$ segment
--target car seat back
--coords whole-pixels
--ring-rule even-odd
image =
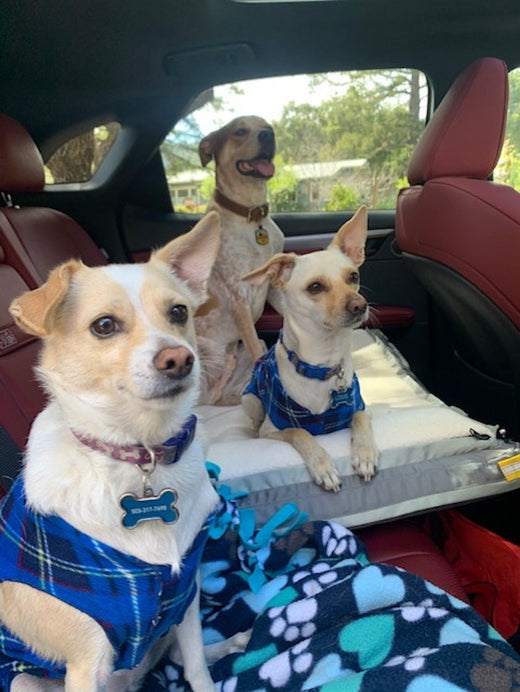
[[[432,347],[436,393],[449,402],[460,406],[475,417],[505,426],[511,434],[520,435],[520,284],[517,267],[520,250],[520,195],[512,187],[495,183],[490,179],[502,150],[508,107],[508,76],[506,64],[496,58],[483,58],[472,63],[456,80],[438,107],[419,140],[408,167],[409,187],[400,191],[397,202],[396,237],[404,258],[431,298],[434,310]]]
[[[44,168],[41,156],[33,140],[20,123],[4,114],[0,114],[0,192],[5,206],[0,207],[0,456],[0,480],[5,486],[17,471],[32,421],[45,403],[45,395],[33,375],[39,352],[39,343],[36,338],[25,334],[15,325],[8,311],[10,301],[21,293],[44,283],[49,271],[58,264],[72,257],[79,259],[89,265],[106,264],[106,258],[84,230],[72,219],[56,209],[37,207],[20,207],[15,204],[17,192],[37,192],[44,188]]]

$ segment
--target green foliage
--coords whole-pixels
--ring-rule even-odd
[[[520,151],[520,70],[516,69],[509,73],[509,103],[506,136],[510,143],[516,151]]]
[[[520,154],[510,139],[505,139],[499,163],[495,170],[494,177],[496,181],[508,185],[520,191]]]
[[[167,175],[174,175],[188,169],[201,166],[198,151],[199,143],[203,136],[193,115],[193,113],[177,123],[174,131],[169,133],[161,146],[161,153],[165,170]]]
[[[208,170],[208,174],[202,182],[200,186],[200,194],[203,199],[208,202],[212,196],[215,188],[215,181],[214,172]]]
[[[423,125],[419,115],[419,109],[421,97],[417,73],[411,70],[396,70],[385,73],[349,73],[344,76],[344,93],[332,97],[317,105],[291,103],[285,107],[279,121],[273,124],[277,136],[278,150],[284,159],[291,159],[296,163],[353,159],[367,159],[366,194],[367,200],[371,207],[395,206],[395,192],[397,181],[405,176],[408,162]],[[311,80],[311,86],[317,87],[328,77],[320,76]],[[328,204],[342,203],[336,200]]]
[[[303,209],[298,201],[297,194],[298,181],[296,176],[290,165],[285,164],[281,156],[277,155],[274,160],[276,169],[276,174],[268,183],[268,195],[270,206],[272,212],[302,211]]]
[[[494,173],[494,179],[498,182],[509,185],[520,191],[520,70],[516,69],[509,73],[509,103],[506,133],[504,143],[499,162]]]
[[[334,211],[351,210],[357,208],[359,205],[359,198],[353,189],[347,187],[340,182],[337,182],[333,187],[331,191],[330,197],[325,206],[325,211]]]

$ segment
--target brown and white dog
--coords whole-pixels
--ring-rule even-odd
[[[341,480],[330,457],[312,435],[327,433],[350,426],[352,433],[351,459],[354,470],[367,482],[376,471],[377,452],[373,437],[370,415],[365,409],[353,366],[351,348],[352,330],[368,318],[368,305],[359,292],[359,267],[363,262],[367,231],[367,208],[361,207],[353,218],[342,226],[327,249],[300,256],[292,253],[279,253],[243,278],[247,282],[261,285],[269,282],[283,292],[285,301],[283,332],[276,345],[256,363],[251,381],[247,386],[242,401],[243,407],[261,436],[289,442],[301,455],[313,480],[326,490],[339,491]]]
[[[43,344],[38,374],[49,394],[49,403],[32,425],[23,472],[0,509],[0,632],[18,637],[18,643],[3,636],[1,646],[13,647],[13,660],[22,657],[10,687],[11,692],[62,690],[69,692],[117,692],[137,689],[144,674],[173,642],[173,632],[184,662],[185,675],[194,690],[205,692],[214,689],[204,658],[199,611],[196,574],[204,537],[203,525],[219,501],[205,470],[205,445],[192,412],[198,397],[200,370],[193,315],[207,297],[207,281],[220,244],[219,215],[212,213],[203,218],[194,229],[153,253],[148,263],[91,268],[72,260],[52,270],[45,285],[14,300],[9,310],[22,330],[41,337]],[[172,590],[179,589],[180,612],[171,616]],[[60,669],[59,680],[40,677],[46,669]],[[13,566],[7,562],[21,550],[24,557]],[[68,579],[77,573],[81,583],[73,587]],[[92,565],[79,560],[93,551]],[[34,656],[44,663],[34,666]]]
[[[262,118],[255,116],[237,117],[225,126],[203,138],[199,146],[201,162],[205,167],[211,160],[215,160],[216,190],[207,210],[216,210],[221,217],[222,240],[220,250],[209,281],[209,292],[216,298],[217,306],[209,312],[196,318],[196,329],[203,362],[203,382],[200,402],[207,404],[237,404],[253,364],[265,349],[256,332],[255,323],[263,312],[269,288],[268,283],[261,285],[248,284],[240,280],[243,274],[264,262],[283,248],[283,233],[269,216],[267,198],[267,182],[274,174],[275,137],[271,126]],[[275,308],[279,308],[275,291],[270,291],[269,299]]]

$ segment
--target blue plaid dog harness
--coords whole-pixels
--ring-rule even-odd
[[[149,564],[119,551],[86,535],[55,515],[42,516],[31,511],[26,505],[23,480],[19,477],[0,504],[0,581],[7,580],[24,583],[52,595],[86,613],[101,625],[116,653],[115,669],[130,668],[139,664],[149,647],[173,625],[181,622],[197,591],[196,575],[207,537],[209,525],[204,526],[185,557],[180,574],[172,574],[171,566]],[[8,690],[12,680],[18,673],[25,672],[44,677],[62,678],[66,672],[62,665],[42,659],[0,623],[0,689]]]
[[[331,400],[335,404],[323,413],[315,414],[293,400],[286,392],[280,379],[274,346],[256,361],[250,381],[243,391],[243,394],[252,394],[261,400],[265,412],[278,430],[290,428],[303,428],[313,435],[325,434],[349,427],[355,412],[365,410],[365,405],[361,396],[359,382],[355,372],[350,387],[343,390],[331,391]],[[288,357],[295,366],[298,373],[304,376],[322,380],[329,378],[329,371],[336,375],[336,370],[319,366],[310,365],[300,361],[292,351],[288,351]]]

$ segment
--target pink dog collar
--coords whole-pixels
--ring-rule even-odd
[[[113,459],[139,465],[147,464],[153,462],[149,449],[154,453],[156,462],[165,465],[177,462],[193,441],[196,429],[197,419],[193,414],[186,422],[179,434],[169,439],[163,444],[148,448],[142,445],[117,445],[86,435],[72,429],[72,431],[78,441],[92,449],[108,456]]]

